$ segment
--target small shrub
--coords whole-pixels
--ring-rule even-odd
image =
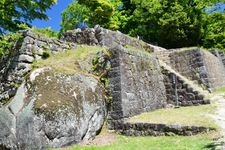
[[[110,51],[104,50],[100,52],[99,52],[96,57],[92,60],[92,71],[93,71],[95,75],[99,76],[100,82],[103,83],[103,84],[105,88],[105,100],[107,104],[107,107],[110,107],[110,105],[112,102],[112,96],[111,91],[109,86],[110,86],[109,80],[108,77],[108,72],[109,72],[111,68],[110,59],[111,54]]]
[[[12,50],[15,45],[16,43],[17,42],[22,38],[22,34],[18,33],[9,33],[9,34],[1,36],[0,37],[0,59],[8,55],[9,55],[11,48]]]
[[[46,50],[43,51],[42,59],[46,59],[50,57],[50,52]]]

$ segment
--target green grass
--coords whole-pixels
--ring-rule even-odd
[[[116,136],[117,140],[113,144],[105,146],[75,146],[68,148],[62,149],[65,150],[201,150],[205,149],[214,143],[213,138],[217,138],[217,134],[213,133],[207,133],[209,134],[204,134],[196,136],[187,137],[181,136],[168,137],[164,136],[160,137],[129,137],[118,135]]]
[[[224,93],[225,95],[225,87],[222,87],[218,88],[213,91],[213,94],[220,94]]]
[[[211,117],[209,117],[209,114],[211,114],[215,112],[216,108],[216,106],[212,104],[210,105],[205,105],[188,107],[174,108],[162,109],[151,112],[143,113],[139,115],[132,117],[128,120],[131,122],[143,122],[156,123],[160,123],[174,125],[174,124],[181,125],[190,125],[201,126],[217,128],[217,126]]]
[[[166,136],[154,137],[150,136],[142,137],[132,137],[124,136],[113,133],[115,141],[109,145],[103,146],[93,145],[83,146],[75,145],[71,147],[64,148],[58,150],[211,150],[215,147],[215,143],[217,139],[222,138],[218,131],[211,131],[208,133],[200,134],[193,136]],[[216,106],[212,105],[197,106],[189,107],[185,107],[177,109],[169,109],[157,110],[153,112],[146,113],[130,118],[130,121],[136,122],[139,121],[161,123],[172,124],[191,125],[195,125],[211,127],[218,128],[214,121],[210,118],[208,114],[211,114],[215,112]],[[105,129],[103,127],[103,131],[99,134],[101,135],[106,133]]]
[[[73,50],[69,50],[61,53],[51,54],[49,58],[47,59],[40,59],[33,63],[33,68],[51,67],[54,71],[62,73],[61,72],[68,74],[72,74],[78,72],[88,73],[91,69],[92,65],[92,59],[97,56],[96,55],[97,52],[104,50],[104,48],[95,46],[81,46],[80,48]]]

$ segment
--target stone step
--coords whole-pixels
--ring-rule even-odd
[[[161,60],[159,60],[159,62],[162,68],[163,66],[164,70],[166,70],[167,73],[171,73],[175,74],[178,80],[183,82],[183,86],[190,92],[198,94],[201,97],[200,100],[204,100],[208,101],[209,92],[205,90],[197,84],[196,85],[196,81],[192,81],[183,76],[177,72],[164,62]]]

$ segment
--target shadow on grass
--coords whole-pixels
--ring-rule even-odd
[[[225,142],[220,141],[222,142],[217,142],[211,143],[205,146],[204,148],[208,150],[216,150],[221,149],[222,150],[222,146],[225,145]]]

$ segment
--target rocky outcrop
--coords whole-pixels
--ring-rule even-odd
[[[45,53],[51,53],[62,52],[66,50],[73,49],[77,47],[75,44],[71,43],[64,42],[57,39],[53,39],[45,38],[36,34],[31,30],[26,30],[21,32],[23,36],[23,37],[19,42],[15,43],[15,45],[11,51],[10,49],[10,53],[9,56],[0,62],[0,106],[3,101],[6,102],[16,94],[16,91],[19,85],[24,81],[24,77],[32,68],[32,62],[37,59],[42,57]]]
[[[11,102],[6,106],[0,109],[0,124],[1,128],[0,133],[0,145],[1,145],[7,148],[28,150],[33,149],[43,149],[47,147],[61,147],[82,141],[81,140],[94,138],[101,128],[106,114],[104,96],[104,90],[100,83],[93,77],[78,73],[71,75],[67,75],[55,72],[49,68],[44,68],[33,71],[23,84],[19,87],[15,96]]]

